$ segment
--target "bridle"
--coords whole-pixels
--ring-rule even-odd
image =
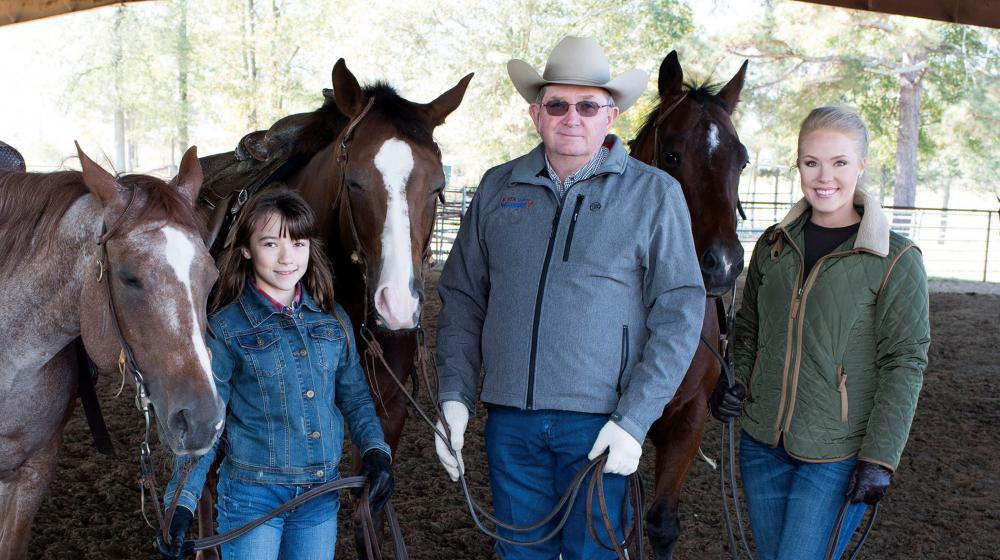
[[[645,554],[641,547],[643,500],[644,492],[641,479],[636,472],[629,476],[627,502],[622,504],[623,521],[628,507],[633,508],[632,527],[622,544],[617,542],[604,494],[603,469],[607,457],[607,453],[591,461],[579,471],[553,510],[533,525],[520,526],[505,523],[484,509],[472,496],[463,470],[459,478],[468,511],[478,529],[493,539],[511,544],[529,546],[544,542],[559,534],[569,519],[573,506],[584,483],[590,475],[587,493],[588,501],[586,511],[588,530],[595,542],[605,549],[615,551],[619,559],[625,560],[629,558],[626,552],[638,538],[639,559]],[[347,222],[354,244],[350,257],[351,261],[360,267],[364,285],[364,307],[359,332],[366,345],[364,366],[370,382],[374,379],[373,371],[375,362],[379,362],[419,416],[445,443],[451,455],[457,459],[458,453],[451,447],[450,428],[441,411],[439,403],[435,403],[435,412],[445,430],[439,430],[435,423],[388,364],[383,349],[369,326],[371,296],[368,281],[368,256],[360,240],[350,201],[346,171],[349,155],[348,151],[355,129],[372,108],[375,99],[371,97],[363,110],[349,122],[337,149],[337,161],[341,168],[340,181],[333,207],[346,206],[340,212],[347,215]],[[414,328],[402,330],[414,332],[417,340],[417,368],[433,400],[438,391],[427,370],[431,361],[425,331],[419,322]],[[518,540],[503,536],[485,526],[482,517],[495,526],[517,533],[532,532],[546,525],[558,516],[558,521],[548,533],[535,540]],[[595,494],[598,502],[604,528],[611,537],[609,545],[601,539],[595,527],[592,508]],[[381,392],[373,385],[373,392]]]
[[[102,230],[96,241],[101,250],[97,260],[98,269],[96,281],[106,286],[106,293],[111,321],[121,350],[118,362],[119,369],[123,376],[126,371],[130,373],[136,386],[135,405],[143,414],[145,426],[143,439],[139,445],[141,510],[147,525],[152,526],[145,514],[146,491],[149,491],[154,505],[159,503],[150,446],[151,424],[149,392],[143,374],[132,349],[125,337],[120,323],[118,307],[115,300],[110,277],[105,280],[106,274],[110,274],[111,266],[107,243],[121,228],[124,223],[136,197],[136,188],[132,187],[129,192],[129,197],[123,211],[109,227],[106,220],[102,222]],[[158,505],[154,509],[158,524],[163,527],[163,516]]]

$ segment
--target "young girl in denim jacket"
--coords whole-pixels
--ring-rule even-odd
[[[218,530],[221,534],[250,522],[317,485],[340,478],[338,468],[343,452],[345,418],[354,442],[362,452],[361,474],[368,477],[372,511],[380,509],[392,493],[391,457],[359,361],[352,330],[346,312],[334,302],[331,269],[321,247],[313,213],[301,197],[286,190],[268,190],[250,200],[243,209],[230,234],[209,322],[208,342],[216,385],[227,406],[226,426],[221,441],[224,448],[217,489]],[[221,546],[224,559],[333,559],[340,497],[330,492],[271,520],[242,537]],[[180,493],[170,527],[171,545],[157,540],[163,558],[183,558],[183,540],[215,455],[215,446],[197,460]],[[192,459],[179,457],[164,499],[167,507],[172,503],[183,468]]]

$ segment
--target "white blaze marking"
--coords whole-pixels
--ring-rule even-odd
[[[186,235],[179,230],[171,226],[167,226],[161,229],[166,239],[165,255],[167,261],[175,273],[179,281],[185,288],[188,301],[190,306],[192,346],[197,356],[203,371],[209,379],[213,392],[213,396],[217,395],[212,375],[211,363],[201,331],[197,323],[198,314],[194,304],[191,286],[191,271],[196,253],[195,245]]]
[[[393,137],[384,143],[374,158],[374,165],[382,175],[384,184],[388,194],[388,205],[384,228],[381,238],[384,263],[379,284],[376,290],[376,306],[385,319],[389,321],[389,329],[401,328],[405,322],[411,322],[419,303],[410,291],[410,283],[413,276],[413,267],[411,255],[411,232],[405,188],[414,164],[412,150],[408,144]],[[379,297],[384,287],[386,297]]]
[[[709,126],[709,132],[707,140],[708,150],[708,155],[711,156],[718,147],[719,143],[719,133],[716,124],[712,123]]]

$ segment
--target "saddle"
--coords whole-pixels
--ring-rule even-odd
[[[200,158],[205,178],[198,199],[210,210],[207,243],[213,255],[217,255],[225,246],[225,239],[233,220],[246,200],[260,189],[282,181],[300,168],[312,155],[307,147],[303,152],[302,134],[315,118],[315,112],[292,114],[280,119],[266,130],[258,130],[244,135],[233,151],[211,155]],[[326,87],[323,91],[324,105],[334,103],[333,90]]]
[[[25,162],[21,154],[13,147],[1,141],[0,142],[0,170],[10,170],[24,172],[26,168]]]

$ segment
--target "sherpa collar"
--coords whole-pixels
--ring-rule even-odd
[[[878,200],[862,189],[857,187],[854,196],[853,205],[862,207],[860,213],[862,218],[854,246],[855,249],[868,251],[883,257],[888,256],[890,241],[890,229],[888,221]],[[785,230],[811,208],[806,198],[802,197],[792,208],[778,225],[779,229]]]

